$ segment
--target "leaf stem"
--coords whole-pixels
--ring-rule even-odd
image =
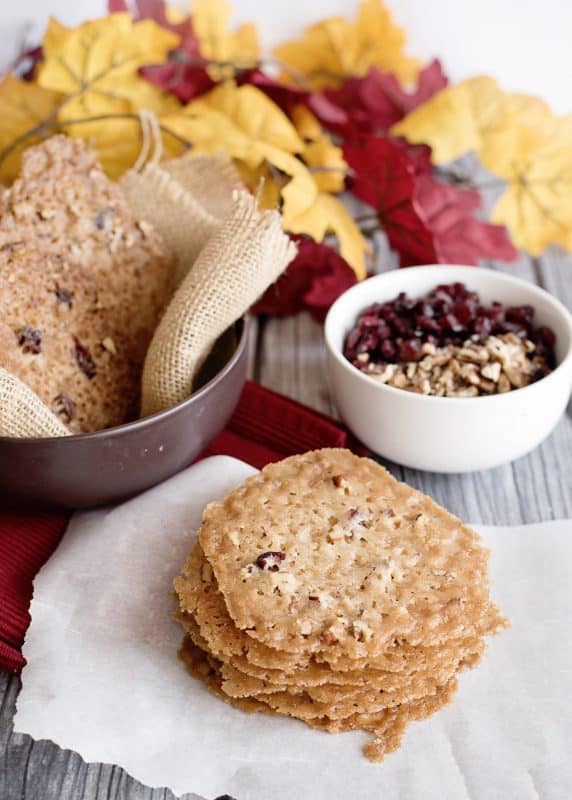
[[[54,118],[54,112],[33,128],[16,138],[0,152],[0,165],[22,144],[29,140],[48,132],[65,130],[66,127],[102,121],[134,120],[140,122],[139,114],[132,113],[125,113],[103,114],[90,117],[59,121]],[[187,152],[192,146],[192,142],[160,122],[159,127],[161,132],[172,137],[182,145]]]

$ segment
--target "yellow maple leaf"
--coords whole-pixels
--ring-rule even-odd
[[[253,24],[247,23],[240,26],[233,32],[230,31],[231,8],[229,3],[224,0],[194,0],[192,8],[192,18],[193,30],[199,41],[201,54],[207,59],[220,62],[234,62],[242,68],[253,66],[257,63],[260,52],[256,28]],[[209,68],[209,72],[214,69],[213,79],[221,78],[220,69]]]
[[[370,250],[357,225],[342,202],[329,194],[320,191],[313,177],[309,174],[295,176],[282,191],[283,205],[283,228],[293,233],[308,234],[318,242],[322,242],[328,233],[334,234],[338,240],[341,254],[352,268],[360,280],[367,276],[365,256]]]
[[[490,129],[502,118],[506,111],[506,96],[500,89],[494,80],[488,77],[482,76],[466,80],[454,86],[447,87],[428,101],[412,111],[391,129],[392,135],[403,136],[411,142],[429,144],[432,149],[432,160],[437,164],[447,163],[470,151],[480,152],[485,137]]]
[[[273,174],[268,164],[265,162],[254,168],[248,167],[244,162],[236,161],[236,165],[242,180],[251,191],[258,194],[258,204],[261,209],[277,209],[280,203],[280,190],[286,178],[283,179]]]
[[[297,131],[302,139],[309,141],[318,139],[323,133],[323,129],[318,119],[308,107],[302,103],[295,104],[290,113],[290,117]]]
[[[106,120],[104,124],[100,121],[85,121],[80,124],[64,126],[63,131],[69,136],[83,140],[95,152],[97,159],[108,176],[116,180],[129,168],[134,165],[141,152],[142,141],[141,122],[137,119],[117,119]]]
[[[344,188],[345,178],[347,167],[340,148],[334,145],[327,135],[323,135],[306,145],[301,155],[302,159],[309,167],[319,191],[331,193],[340,193]]]
[[[356,20],[352,22],[342,17],[333,17],[306,28],[301,40],[283,44],[274,50],[276,57],[294,71],[304,76],[312,89],[320,89],[329,86],[336,86],[349,76],[363,76],[373,66],[392,72],[405,84],[413,82],[419,71],[419,62],[404,53],[405,35],[404,30],[395,25],[389,12],[379,0],[362,0]],[[287,70],[284,77],[288,77]]]
[[[518,117],[510,116],[487,142],[481,153],[481,158],[487,169],[507,181],[508,186],[493,209],[492,221],[508,227],[515,245],[537,257],[549,244],[558,244],[572,250],[572,115],[562,118],[542,113],[537,105],[535,115]]]
[[[100,19],[92,20],[72,29],[66,28],[53,20],[49,23],[43,42],[44,60],[39,69],[37,81],[40,86],[68,95],[59,116],[63,120],[81,117],[134,112],[142,108],[160,113],[175,106],[172,99],[138,75],[138,68],[146,63],[164,61],[168,53],[178,44],[178,37],[162,28],[150,19],[133,24],[129,14],[119,13]]]
[[[240,160],[253,169],[266,161],[290,175],[300,173],[305,167],[293,154],[304,150],[304,144],[286,115],[261,91],[249,84],[238,88],[231,80],[222,84],[200,98],[189,103],[182,111],[165,116],[162,120],[167,127],[190,140],[197,152],[211,153],[223,150],[233,157]]]
[[[8,74],[0,83],[0,118],[2,122],[0,129],[0,151],[4,152],[22,135],[33,130],[44,120],[53,115],[62,99],[62,94],[38,86],[31,82],[25,81]],[[39,132],[37,136],[31,136],[0,160],[0,181],[7,183],[12,181],[18,174],[22,150],[34,143],[45,134]]]

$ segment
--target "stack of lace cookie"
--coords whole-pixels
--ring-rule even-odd
[[[207,506],[197,541],[175,585],[179,603],[177,615],[186,630],[181,655],[191,673],[204,681],[216,694],[239,708],[293,716],[316,728],[332,732],[362,730],[374,735],[365,747],[366,756],[377,761],[398,747],[408,722],[427,717],[452,699],[460,670],[477,665],[485,649],[484,636],[496,633],[507,624],[489,597],[488,552],[481,546],[478,535],[427,497],[392,478],[379,464],[344,450],[326,449],[288,458],[251,477],[221,501]]]

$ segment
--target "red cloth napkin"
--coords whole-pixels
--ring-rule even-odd
[[[258,468],[292,454],[322,447],[348,447],[357,448],[357,444],[340,424],[328,417],[252,382],[247,382],[235,411],[227,426],[200,457],[222,454],[235,456]],[[69,513],[54,512],[31,515],[0,512],[0,667],[19,673],[25,662],[21,650],[25,633],[30,621],[28,610],[32,594],[32,579],[58,545],[69,520]]]

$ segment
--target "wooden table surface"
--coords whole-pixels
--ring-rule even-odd
[[[569,404],[567,412],[550,438],[532,453],[511,464],[490,471],[454,476],[431,474],[386,464],[395,475],[432,496],[458,516],[474,523],[497,524],[517,524],[572,517],[572,409]],[[0,672],[0,800],[168,800],[174,797],[169,790],[147,788],[131,778],[117,766],[85,763],[76,753],[63,750],[50,742],[35,742],[28,736],[12,733],[12,720],[20,684],[18,678]],[[323,411],[334,413],[326,385],[321,327],[304,314],[287,320],[267,320],[259,324],[256,340],[252,344],[252,377],[267,386]],[[572,257],[555,253],[534,261],[524,256],[514,265],[498,265],[498,268],[539,284],[557,296],[572,310]],[[183,795],[188,800],[196,795]]]

